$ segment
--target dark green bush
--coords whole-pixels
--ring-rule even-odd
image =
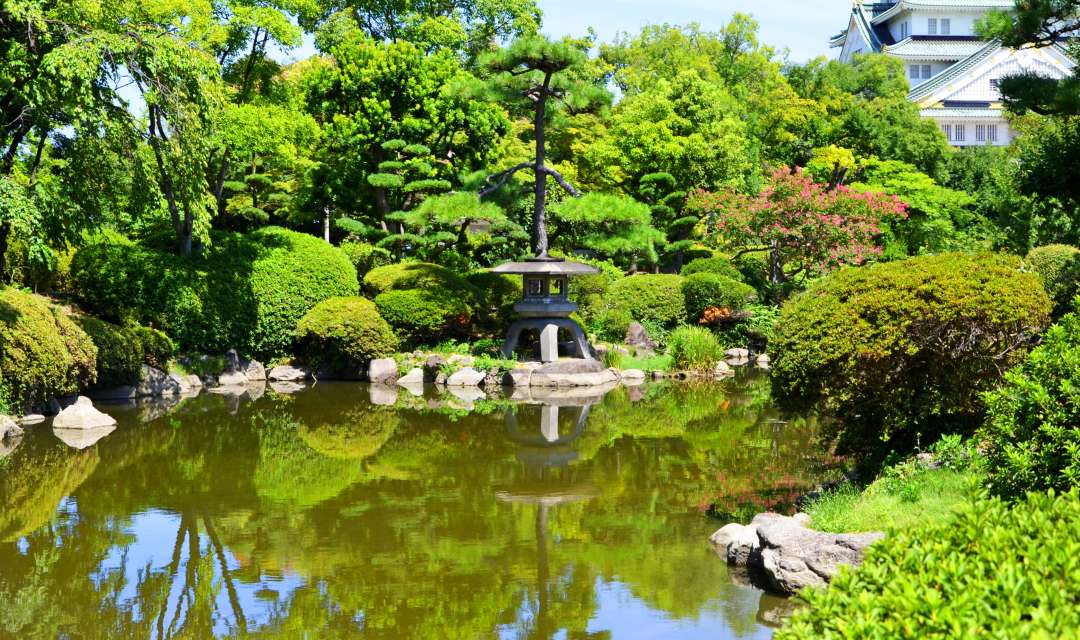
[[[1065,489],[1080,486],[1080,316],[1074,313],[1066,316],[1048,331],[1041,346],[1035,349],[1023,365],[1006,374],[1006,385],[988,395],[989,419],[979,438],[985,447],[992,489],[1001,495],[1016,496],[1030,489]]]
[[[671,357],[674,369],[682,371],[711,372],[724,357],[724,351],[716,336],[709,330],[701,327],[691,326],[683,326],[676,329],[670,333],[667,339],[668,353]]]
[[[456,273],[444,267],[428,263],[398,263],[373,269],[364,277],[363,284],[365,289],[373,295],[377,295],[395,290],[404,290],[437,287],[456,292],[465,297],[467,302],[472,302],[480,298],[480,292],[465,279]]]
[[[269,226],[246,235],[231,233],[212,233],[211,243],[196,256],[187,259],[129,242],[111,239],[88,245],[77,252],[71,265],[74,290],[85,307],[97,316],[122,324],[133,321],[160,328],[175,339],[181,349],[213,353],[235,348],[247,355],[268,358],[284,355],[291,344],[296,323],[312,306],[329,297],[356,295],[359,288],[353,265],[341,251],[312,236]]]
[[[374,301],[380,314],[391,325],[403,342],[410,346],[435,344],[448,337],[465,333],[470,323],[471,309],[460,293],[436,286],[422,289],[394,290],[378,295]]]
[[[1056,318],[1070,311],[1073,299],[1080,290],[1080,248],[1058,244],[1044,246],[1031,250],[1026,259],[1027,264],[1035,270],[1054,303],[1054,314]]]
[[[2,288],[0,292],[0,382],[6,390],[8,402],[15,411],[25,412],[34,405],[56,396],[74,392],[93,383],[96,378],[97,350],[89,336],[61,309],[51,304],[46,298],[11,288]]]
[[[684,276],[688,276],[700,273],[710,273],[720,275],[733,280],[741,281],[743,277],[740,271],[732,261],[724,257],[719,256],[699,258],[688,263],[681,269],[680,274]]]
[[[356,371],[373,359],[393,355],[397,346],[397,339],[388,323],[380,316],[375,304],[366,299],[358,297],[340,297],[322,301],[306,313],[297,324],[296,333],[300,354],[310,363],[316,367],[340,373]]]
[[[1021,272],[1019,259],[998,255],[945,254],[841,270],[816,283],[783,307],[773,350],[772,376],[774,396],[787,408],[805,409],[817,406],[841,421],[841,449],[868,452],[913,446],[917,440],[932,441],[943,432],[972,430],[984,414],[983,393],[1000,382],[1001,372],[1021,360],[1048,322],[1050,302],[1034,274]]]
[[[1075,599],[1080,590],[1080,565],[1075,561],[1080,552],[1080,495],[1075,491],[1064,495],[1033,493],[1013,507],[997,499],[982,499],[969,504],[945,522],[890,533],[886,539],[871,547],[862,566],[857,571],[843,570],[825,590],[810,590],[801,595],[810,605],[796,614],[775,636],[776,640],[825,640],[919,638],[1073,638],[1080,627],[1080,610]]]
[[[390,251],[367,243],[355,241],[345,241],[339,247],[351,261],[356,269],[358,278],[362,279],[370,270],[392,264],[396,261]]]
[[[143,354],[143,361],[150,366],[163,370],[167,370],[171,359],[175,353],[175,346],[172,340],[164,333],[155,329],[136,325],[131,328],[141,347]]]
[[[686,306],[682,291],[683,277],[671,274],[647,274],[627,277],[614,282],[610,287],[605,297],[605,309],[628,313],[632,319],[647,326],[654,325],[659,328],[671,329],[686,322]]]
[[[142,344],[135,331],[88,316],[73,316],[73,320],[85,331],[96,347],[96,386],[103,388],[135,384],[139,379],[144,357]]]
[[[704,311],[710,308],[720,308],[735,311],[741,310],[750,302],[756,299],[756,291],[750,286],[714,272],[698,272],[686,277],[682,285],[682,291],[685,301],[687,317],[693,323],[701,318]]]
[[[466,276],[467,282],[478,291],[478,298],[475,307],[474,321],[477,326],[487,331],[500,333],[504,332],[515,317],[514,307],[522,298],[522,282],[520,277],[492,273],[485,271],[472,272]]]
[[[604,298],[611,285],[625,276],[623,270],[609,261],[589,259],[574,256],[573,260],[594,266],[601,271],[596,274],[579,276],[569,279],[568,294],[569,299],[579,305],[579,313],[585,326],[591,331],[601,331],[600,327],[597,323],[599,315],[604,310]]]

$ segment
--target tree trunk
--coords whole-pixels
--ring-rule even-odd
[[[536,105],[534,125],[536,141],[535,196],[534,215],[534,227],[533,232],[536,258],[547,258],[549,248],[546,224],[546,185],[547,175],[545,171],[545,126],[546,104],[552,74],[547,72]]]

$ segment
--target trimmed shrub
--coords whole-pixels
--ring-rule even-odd
[[[597,322],[604,307],[604,297],[613,283],[625,277],[623,270],[609,261],[590,259],[574,256],[573,261],[585,263],[600,269],[600,273],[596,274],[579,276],[570,279],[568,287],[568,298],[579,305],[579,313],[583,321],[583,325],[589,330],[598,332],[603,331]]]
[[[393,355],[397,346],[397,339],[388,323],[380,316],[375,304],[366,299],[358,297],[340,297],[322,301],[306,313],[297,324],[296,333],[300,354],[312,365],[336,372],[355,371],[373,359]]]
[[[1000,382],[1001,372],[1020,361],[1048,323],[1050,302],[1035,276],[1021,271],[1019,260],[1001,255],[944,254],[842,270],[822,279],[783,307],[774,346],[772,377],[774,395],[786,409],[806,409],[818,406],[842,422],[841,450],[888,452],[887,446],[910,447],[919,439],[932,441],[943,432],[972,430],[984,413],[983,393]]]
[[[992,490],[1000,495],[1017,496],[1030,489],[1052,489],[1065,490],[1080,485],[1080,316],[1070,313],[1048,331],[1041,346],[1032,351],[1026,363],[1006,374],[1006,385],[988,395],[989,420],[979,434],[986,452]]]
[[[72,275],[75,291],[83,305],[95,315],[120,324],[135,322],[160,328],[173,337],[182,349],[213,353],[235,348],[248,355],[270,359],[287,353],[297,321],[317,303],[330,297],[356,295],[359,288],[354,267],[344,253],[313,236],[268,226],[246,235],[214,232],[211,243],[198,255],[188,259],[111,237],[80,249],[72,261]]]
[[[740,281],[744,278],[740,271],[732,261],[724,257],[714,256],[715,257],[700,258],[693,260],[681,268],[680,275],[687,276],[700,273],[708,273],[720,275],[733,280]]]
[[[522,298],[522,282],[520,277],[493,273],[485,271],[478,271],[466,275],[466,281],[478,291],[478,297],[474,319],[475,323],[486,330],[500,333],[506,329],[515,317],[514,307]]]
[[[134,326],[130,328],[134,333],[142,349],[144,362],[153,367],[163,370],[168,370],[169,363],[176,351],[174,342],[164,333],[152,328],[140,326]]]
[[[775,636],[776,640],[815,640],[919,638],[1073,638],[1080,627],[1080,607],[1076,607],[1076,595],[1080,590],[1080,570],[1075,560],[1080,551],[1080,495],[1075,491],[1064,495],[1033,493],[1024,501],[1011,507],[998,499],[981,499],[964,506],[955,516],[939,524],[894,532],[868,550],[864,563],[857,571],[844,568],[826,590],[807,590],[801,594],[810,606],[798,612]]]
[[[686,306],[682,291],[683,277],[671,274],[644,274],[624,278],[612,283],[605,297],[605,309],[624,311],[634,320],[647,326],[654,325],[660,328],[670,329],[684,323],[686,319]]]
[[[398,263],[373,269],[364,277],[363,284],[365,289],[373,295],[377,295],[391,291],[440,287],[467,297],[468,301],[476,301],[480,296],[480,292],[462,277],[445,267],[428,263]]]
[[[353,241],[342,242],[339,247],[354,265],[358,278],[362,279],[372,269],[392,264],[396,261],[392,253],[387,250],[368,243]]]
[[[424,289],[394,290],[381,294],[373,300],[380,313],[408,346],[424,344],[434,344],[452,335],[460,335],[469,326],[471,309],[459,293],[440,287],[432,287]]]
[[[700,320],[705,310],[711,308],[727,309],[731,311],[741,310],[747,303],[756,299],[756,291],[748,285],[725,276],[710,272],[697,272],[685,278],[682,287],[688,321],[695,322]]]
[[[676,329],[668,335],[668,353],[671,357],[674,368],[678,370],[702,372],[712,371],[724,356],[724,351],[716,336],[710,331],[702,327],[684,326]]]
[[[88,316],[73,316],[72,318],[89,336],[96,348],[96,387],[103,388],[135,384],[139,379],[144,353],[140,339],[133,330],[110,323]]]
[[[1054,303],[1054,317],[1062,316],[1071,309],[1073,299],[1080,290],[1080,249],[1067,245],[1055,244],[1032,249],[1026,259],[1026,263],[1035,270]]]
[[[97,350],[89,336],[62,310],[51,304],[46,298],[11,288],[2,288],[0,292],[0,381],[5,389],[10,408],[23,413],[34,405],[56,396],[75,392],[95,381]]]

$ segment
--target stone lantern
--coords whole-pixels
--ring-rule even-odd
[[[541,361],[545,363],[557,361],[559,357],[558,329],[565,329],[572,334],[576,358],[592,359],[593,351],[583,330],[570,316],[579,306],[568,299],[568,283],[570,277],[599,273],[598,269],[586,264],[550,258],[536,258],[522,262],[508,263],[492,269],[492,273],[522,276],[524,298],[514,308],[519,317],[510,327],[503,349],[503,356],[511,358],[523,331],[534,330],[538,332],[541,350]]]

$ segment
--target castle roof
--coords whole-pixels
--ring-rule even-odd
[[[966,36],[911,36],[893,45],[887,45],[882,48],[884,52],[897,57],[942,60],[959,60],[977,53],[986,45],[986,41],[976,37]]]
[[[956,10],[974,10],[978,11],[1001,10],[1009,10],[1014,8],[1014,0],[899,0],[883,11],[875,12],[872,22],[876,25],[884,23],[900,13],[907,10],[917,11]]]

